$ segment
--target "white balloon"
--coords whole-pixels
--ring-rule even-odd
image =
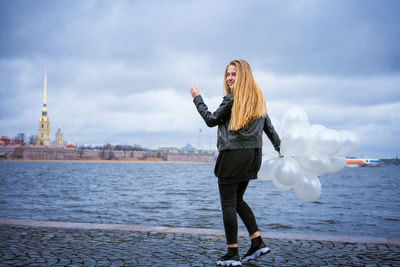
[[[304,124],[308,125],[308,118],[307,114],[303,108],[299,106],[294,106],[285,111],[282,116],[281,123],[281,129],[285,132],[289,131],[294,125],[299,124]]]
[[[318,178],[316,175],[303,169],[300,164],[300,172],[302,176],[310,180],[314,180],[312,179]]]
[[[339,133],[343,141],[343,145],[341,150],[337,153],[337,156],[348,156],[356,152],[358,149],[360,143],[360,139],[359,138],[354,132],[347,130],[340,130]]]
[[[309,126],[304,124],[294,124],[290,130],[291,131],[286,131],[282,137],[281,144],[281,152],[283,155],[288,157],[303,153],[311,143],[311,140],[309,132]]]
[[[272,180],[275,186],[281,190],[289,190],[293,188],[299,198],[310,202],[315,201],[321,196],[321,184],[318,177],[328,172],[334,172],[343,168],[345,164],[345,157],[356,152],[360,143],[360,139],[354,132],[346,130],[336,131],[319,124],[310,125],[307,114],[303,108],[298,106],[294,106],[285,111],[280,122],[276,118],[270,117],[273,126],[275,130],[281,138],[280,152],[286,157],[281,159],[274,157],[276,152],[267,137],[263,135],[263,156],[267,151],[271,157],[263,161],[258,175],[260,180]]]
[[[331,156],[330,159],[330,165],[329,172],[333,172],[338,171],[344,167],[345,165],[346,160],[345,157],[341,156]]]
[[[316,201],[319,197],[321,193],[321,184],[317,176],[313,179],[308,179],[302,176],[298,181],[295,186],[294,189],[296,193],[296,195],[305,201],[310,202]]]
[[[276,168],[278,163],[279,157],[275,157],[277,158],[271,158],[263,161],[261,165],[261,167],[258,174],[258,178],[261,180],[269,181],[273,179],[276,175],[275,174]]]
[[[309,130],[311,139],[313,139],[316,135],[317,137],[317,134],[323,130],[327,129],[326,127],[320,124],[314,124],[310,126]]]
[[[330,156],[334,155],[340,151],[343,145],[343,143],[342,139],[340,135],[337,131],[330,129],[326,129],[321,131],[314,137],[312,145],[313,150],[317,152],[322,155]]]
[[[276,177],[272,180],[274,184],[278,189],[285,191],[287,191],[293,188],[295,186],[293,185],[289,186],[285,185],[283,185],[277,181]]]
[[[287,186],[292,186],[296,183],[297,179],[301,176],[300,171],[300,167],[297,162],[297,161],[292,158],[284,158],[280,159],[276,168],[276,179],[278,183]]]
[[[296,155],[295,158],[303,169],[317,176],[321,176],[329,171],[330,163],[330,159],[326,156],[320,155],[316,152],[310,149],[309,149],[304,152],[304,153],[300,155]]]

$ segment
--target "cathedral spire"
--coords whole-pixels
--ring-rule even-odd
[[[44,88],[44,96],[43,101],[42,116],[40,117],[39,124],[39,129],[38,134],[36,138],[36,145],[43,145],[47,146],[50,145],[50,121],[48,116],[47,115],[47,70],[45,67]]]
[[[44,84],[44,107],[46,107],[47,101],[46,92],[47,94],[47,68],[45,68],[44,71],[45,71]]]
[[[42,116],[47,116],[47,68],[45,68],[44,71],[45,71],[44,82],[44,98],[42,112]]]

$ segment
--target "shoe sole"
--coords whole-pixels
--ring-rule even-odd
[[[222,266],[241,266],[241,262],[239,261],[232,260],[228,260],[226,261],[217,261],[217,263],[215,264]]]
[[[254,260],[264,255],[269,253],[271,250],[267,247],[263,248],[262,248],[253,253],[253,254],[242,259],[241,261],[246,262],[251,261],[249,260]]]

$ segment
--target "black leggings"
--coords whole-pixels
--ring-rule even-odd
[[[251,235],[258,231],[257,224],[253,213],[251,209],[243,199],[243,196],[249,182],[249,181],[242,182],[233,184],[219,184],[219,188],[220,196],[223,218],[225,233],[228,245],[237,243],[238,228],[237,219],[236,213],[238,213],[248,231],[249,235]]]

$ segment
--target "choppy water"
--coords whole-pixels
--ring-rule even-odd
[[[5,218],[78,222],[111,223],[210,228],[223,229],[217,181],[213,174],[214,164],[132,163],[39,162],[4,162],[0,163],[0,217]],[[393,237],[400,237],[400,166],[386,165],[378,168],[345,168],[338,172],[321,176],[322,194],[317,203],[306,203],[299,199],[293,191],[278,191],[271,182],[259,181],[251,181],[244,198],[254,210],[260,230],[274,232]],[[238,216],[240,229],[246,231]]]

